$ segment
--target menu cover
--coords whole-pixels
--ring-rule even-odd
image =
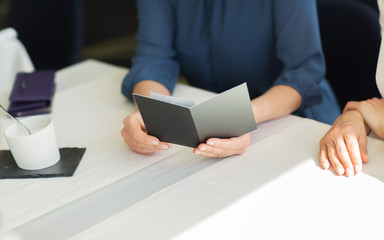
[[[246,83],[244,83],[219,94],[203,102],[195,105],[193,101],[157,94],[152,94],[148,97],[137,94],[132,94],[135,100],[143,119],[148,134],[157,137],[162,141],[186,146],[194,148],[211,137],[224,138],[238,137],[256,129],[257,128],[252,109],[248,89]]]

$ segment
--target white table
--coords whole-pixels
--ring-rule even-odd
[[[223,159],[208,159],[193,154],[192,149],[175,145],[169,150],[146,156],[133,153],[126,147],[120,135],[123,118],[136,109],[120,93],[121,81],[128,70],[92,60],[88,60],[57,72],[57,91],[54,98],[52,115],[60,147],[87,147],[86,152],[73,177],[59,178],[0,180],[0,231],[6,234],[15,234],[24,239],[228,239],[384,239],[383,227],[384,221],[384,142],[370,137],[368,148],[371,161],[364,165],[363,173],[351,178],[339,177],[332,172],[321,170],[318,163],[318,141],[330,127],[312,120],[291,116],[257,125],[258,129],[252,132],[252,144],[244,154]],[[209,98],[213,93],[178,84],[174,95],[199,101]],[[12,123],[4,117],[1,121],[1,130]],[[7,148],[4,138],[0,137],[1,149]]]

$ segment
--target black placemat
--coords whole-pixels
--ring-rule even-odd
[[[59,148],[60,152],[61,158],[59,162],[52,166],[44,169],[36,170],[25,170],[18,167],[10,151],[8,150],[0,150],[0,179],[6,179],[29,178],[41,178],[64,177],[68,177],[72,176],[77,168],[82,157],[85,152],[86,148]]]

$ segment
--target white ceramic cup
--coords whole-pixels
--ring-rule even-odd
[[[28,170],[35,170],[49,167],[57,163],[60,159],[60,155],[55,133],[53,123],[50,117],[46,116],[37,116],[33,117],[29,117],[20,121],[29,128],[32,134],[29,134],[19,123],[14,123],[5,130],[5,137],[11,152],[18,166],[23,169]]]

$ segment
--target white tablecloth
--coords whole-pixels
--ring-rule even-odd
[[[120,135],[123,118],[136,109],[120,93],[121,82],[128,69],[126,69],[90,60],[57,72],[57,91],[54,98],[52,117],[55,125],[60,147],[87,147],[86,153],[73,177],[65,178],[0,180],[0,231],[16,234],[26,239],[334,239],[384,239],[382,230],[384,211],[384,142],[370,137],[368,149],[371,161],[364,165],[363,173],[351,178],[339,177],[332,172],[321,170],[318,161],[318,142],[330,126],[312,120],[291,116],[259,124],[258,129],[252,132],[252,144],[243,155],[220,159],[208,159],[193,154],[192,149],[175,145],[169,150],[150,155],[139,155],[132,152],[126,147]],[[174,91],[176,96],[202,101],[210,97],[212,93],[179,84]],[[1,119],[4,126],[10,125],[10,119]],[[0,141],[0,147],[7,148],[5,141]]]

